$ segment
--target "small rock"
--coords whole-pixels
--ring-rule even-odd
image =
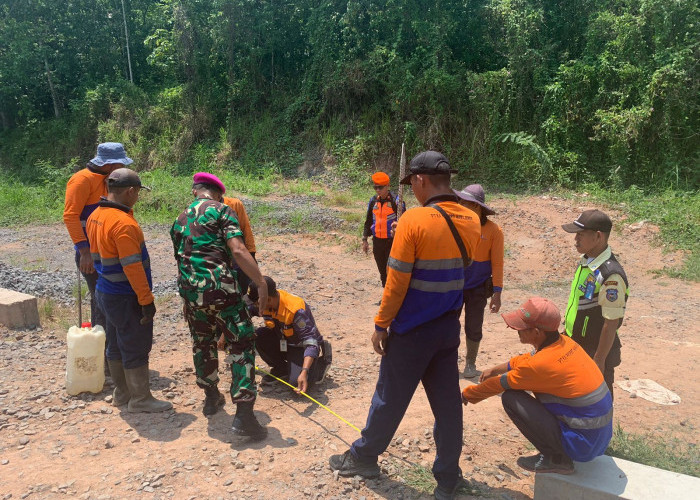
[[[30,441],[30,439],[28,437],[24,436],[19,438],[19,444],[22,445],[27,445]]]
[[[0,461],[0,465],[5,465],[9,464],[9,460],[8,459],[4,459]]]

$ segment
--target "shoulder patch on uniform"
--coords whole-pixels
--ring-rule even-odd
[[[606,286],[617,286],[618,284],[618,282],[616,281],[605,281],[604,284]]]
[[[618,297],[618,293],[617,289],[609,289],[607,290],[606,291],[606,299],[611,302],[615,302],[616,301]]]
[[[306,327],[306,321],[301,317],[299,317],[294,320],[294,324],[299,328],[302,329]]]

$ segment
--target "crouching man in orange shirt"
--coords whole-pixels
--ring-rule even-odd
[[[502,393],[502,404],[507,414],[522,433],[540,452],[532,457],[519,457],[517,464],[528,471],[569,474],[574,471],[573,461],[587,462],[604,453],[612,436],[612,398],[601,373],[596,364],[576,342],[558,332],[561,316],[556,304],[546,299],[534,296],[517,310],[501,315],[508,326],[517,330],[521,343],[533,345],[535,349],[531,352],[514,357],[507,362],[485,370],[481,375],[479,384],[466,387],[462,394],[463,403],[477,403],[489,397]]]

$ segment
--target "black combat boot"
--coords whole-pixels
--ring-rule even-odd
[[[268,433],[267,428],[262,426],[257,420],[253,412],[254,401],[237,403],[237,410],[233,420],[232,429],[233,433],[240,436],[249,437],[255,440],[261,440],[266,438]]]
[[[225,397],[218,389],[218,387],[209,387],[205,389],[205,395],[206,395],[203,408],[203,414],[208,417],[217,413],[220,407],[224,406],[225,402]]]

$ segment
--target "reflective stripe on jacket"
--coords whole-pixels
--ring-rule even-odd
[[[103,199],[98,207],[88,219],[86,227],[95,268],[98,274],[97,289],[106,294],[123,295],[137,295],[139,304],[144,305],[153,302],[152,283],[149,255],[145,243],[143,233],[129,208]]]
[[[601,302],[607,302],[606,293],[610,277],[618,276],[622,279],[622,283],[616,283],[612,287],[615,297],[608,297],[614,302],[626,303],[629,295],[629,289],[627,277],[622,267],[608,247],[604,252],[590,263],[585,265],[584,256],[578,267],[572,284],[565,316],[565,332],[578,343],[583,346],[585,351],[592,357],[596,352],[605,319],[603,315]],[[621,344],[617,332],[610,351],[613,356],[609,361],[609,366],[617,366],[620,362],[620,352]],[[585,297],[586,286],[589,281],[594,283],[594,291],[590,300]],[[601,297],[601,288],[606,289]],[[623,319],[619,318],[618,329]],[[624,292],[624,301],[621,299]]]
[[[399,202],[398,197],[389,192],[387,199],[379,199],[376,195],[371,198],[368,205],[365,223],[363,232],[363,236],[367,237],[371,235],[377,238],[386,239],[390,238],[391,224],[397,220],[396,210]],[[403,209],[405,213],[405,203],[403,203]]]
[[[589,461],[605,452],[612,436],[612,419],[613,415],[612,398],[600,371],[595,363],[578,344],[565,335],[559,335],[557,340],[535,352],[514,357],[507,363],[508,371],[500,376],[492,377],[477,385],[467,386],[462,395],[473,404],[508,389],[532,391],[537,399],[558,419],[562,434],[562,444],[568,456],[576,461]]]
[[[380,328],[391,327],[392,332],[398,334],[404,333],[444,314],[461,308],[463,300],[464,270],[462,256],[447,223],[436,209],[425,206],[406,211],[399,220],[387,267],[387,279],[379,311],[374,322]],[[442,195],[428,200],[425,204],[436,203],[449,214],[459,233],[469,255],[473,255],[481,233],[481,226],[478,218],[474,212],[458,204],[454,195]]]

